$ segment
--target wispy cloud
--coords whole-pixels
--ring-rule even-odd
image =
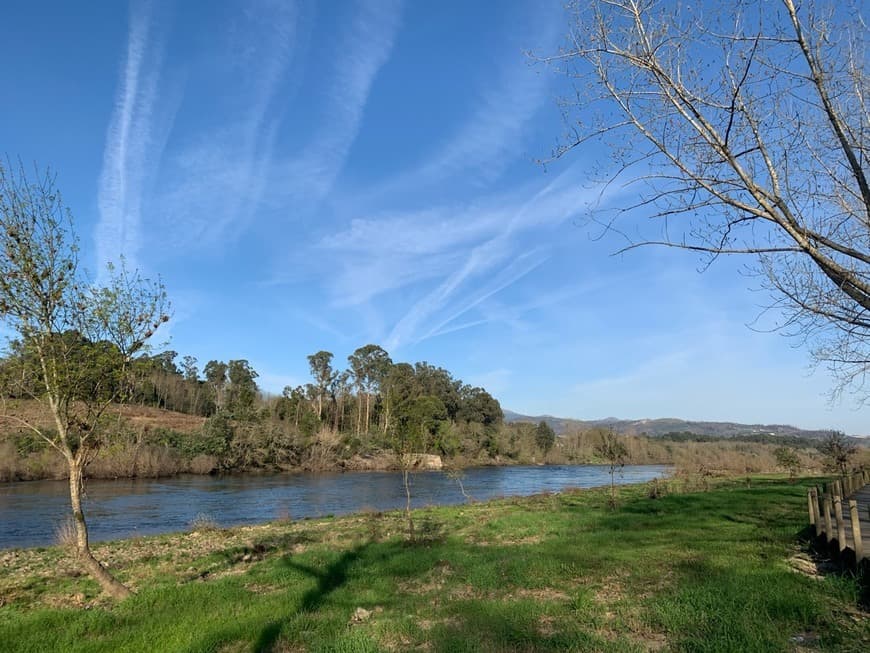
[[[131,6],[127,51],[114,108],[107,132],[102,169],[98,182],[98,204],[100,217],[96,232],[97,257],[99,269],[103,270],[105,262],[116,260],[122,254],[133,268],[138,265],[138,255],[142,244],[141,221],[143,192],[155,160],[160,157],[171,123],[171,116],[166,117],[155,126],[154,114],[157,98],[161,52],[160,44],[151,38],[152,24],[149,4]]]
[[[529,231],[537,231],[563,223],[587,209],[590,204],[601,200],[599,188],[583,188],[578,185],[574,170],[569,169],[526,199],[518,206],[505,207],[499,230],[491,238],[472,248],[461,268],[453,272],[436,288],[421,299],[397,322],[388,339],[389,346],[397,348],[409,342],[415,342],[444,333],[452,323],[491,297],[511,286],[541,265],[548,256],[546,246],[531,247],[528,243]],[[526,239],[516,237],[526,231]]]
[[[524,20],[530,23],[529,34],[524,34],[523,39],[506,47],[490,82],[480,93],[472,110],[444,142],[436,145],[424,155],[418,165],[363,193],[367,200],[434,188],[448,179],[470,180],[481,187],[497,179],[506,167],[520,158],[528,126],[546,100],[552,76],[526,61],[520,43],[528,48],[528,39],[543,49],[553,49],[561,33],[561,12],[557,5],[548,6],[532,3]]]
[[[433,152],[415,169],[390,181],[388,189],[428,187],[459,175],[479,183],[486,183],[495,180],[508,164],[516,161],[519,146],[523,141],[523,130],[545,100],[549,77],[519,62],[521,54],[517,52],[517,57],[505,64],[497,74],[497,81],[484,91],[470,117],[458,127],[454,134]]]
[[[384,344],[392,351],[412,343],[486,322],[477,314],[484,304],[531,273],[545,262],[550,254],[550,245],[536,243],[545,240],[552,230],[588,208],[589,203],[599,201],[600,188],[583,188],[578,179],[579,168],[572,168],[542,187],[537,184],[463,205],[447,205],[421,211],[393,212],[352,221],[347,229],[321,241],[317,247],[329,253],[330,278],[327,284],[334,306],[366,306],[386,294],[405,289],[398,300],[405,310],[389,330]],[[416,295],[409,306],[407,299]]]
[[[356,138],[373,81],[389,57],[399,22],[400,2],[363,3],[344,23],[336,38],[333,61],[327,66],[324,108],[311,137],[296,155],[277,152],[276,144],[304,75],[311,29],[311,16],[295,3],[260,2],[233,28],[233,58],[227,62],[222,89],[232,89],[230,96],[213,98],[232,107],[219,124],[199,131],[173,153],[163,175],[165,185],[152,212],[163,221],[162,239],[187,247],[225,246],[238,238],[257,215],[307,215],[332,187]]]
[[[330,80],[327,92],[327,105],[317,133],[299,156],[287,162],[276,171],[276,185],[285,188],[284,199],[289,195],[295,199],[302,199],[310,203],[316,203],[330,191],[342,169],[358,133],[371,88],[379,71],[389,59],[400,23],[402,2],[398,0],[385,0],[381,2],[361,2],[356,14],[337,37],[329,74]]]
[[[219,107],[230,107],[222,121],[215,125],[209,124],[176,149],[168,162],[163,177],[165,183],[153,209],[154,216],[163,221],[162,241],[190,247],[193,243],[200,247],[224,242],[241,232],[258,209],[268,184],[273,157],[274,142],[292,93],[293,83],[286,78],[295,58],[304,54],[304,47],[300,47],[299,23],[303,18],[296,3],[256,2],[247,5],[228,36],[230,56],[216,55],[212,58],[221,64],[219,75],[224,81],[207,101]],[[210,68],[198,72],[204,77],[214,76],[217,71]],[[232,99],[224,94],[224,89],[232,89]],[[234,98],[246,98],[240,107]]]

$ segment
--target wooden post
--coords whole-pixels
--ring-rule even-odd
[[[815,511],[813,505],[814,502],[812,494],[813,494],[813,490],[808,488],[807,493],[807,497],[809,518],[809,522],[811,526],[815,526],[816,522]]]
[[[812,509],[815,528],[815,532],[817,537],[821,536],[822,532],[822,522],[817,488],[813,487],[810,490],[812,501]]]
[[[842,500],[840,496],[835,496],[833,501],[837,531],[838,548],[840,552],[844,551],[846,547],[845,522],[843,515]]]
[[[816,486],[815,491],[815,495],[817,502],[816,508],[817,520],[817,535],[820,536],[824,533],[824,522],[823,518],[824,512],[824,494],[820,486]]]
[[[826,540],[830,543],[833,538],[831,513],[832,509],[831,494],[825,493],[823,498],[824,514],[824,519]]]
[[[860,567],[860,564],[863,558],[863,546],[858,507],[856,499],[850,499],[849,502],[850,517],[853,540],[853,547],[856,559],[856,565]]]

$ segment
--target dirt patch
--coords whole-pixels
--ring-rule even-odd
[[[598,588],[594,591],[594,598],[598,603],[611,604],[625,598],[625,591],[621,582],[616,580],[611,580],[605,585]]]
[[[571,597],[564,592],[551,588],[529,589],[522,588],[509,595],[513,598],[528,599],[528,598],[541,601],[562,602],[570,601]]]
[[[549,615],[542,615],[538,621],[538,629],[539,634],[545,637],[550,637],[557,632],[556,625],[556,619]]]
[[[664,650],[667,646],[667,639],[663,634],[657,633],[651,633],[638,638],[637,633],[632,639],[646,651],[657,651]]]
[[[449,589],[448,598],[452,600],[456,599],[461,600],[465,600],[482,598],[484,596],[473,587],[467,584],[461,584],[463,585],[458,585]]]
[[[245,585],[245,589],[254,594],[261,595],[268,595],[275,594],[281,591],[282,588],[280,586],[265,584],[252,583]]]
[[[516,546],[540,544],[545,539],[540,535],[534,535],[521,538],[511,539],[472,539],[471,542],[477,546],[485,547],[492,546]]]

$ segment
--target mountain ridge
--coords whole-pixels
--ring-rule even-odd
[[[659,437],[669,433],[689,432],[698,435],[727,438],[750,435],[764,435],[821,439],[827,436],[832,430],[806,429],[784,424],[746,424],[735,422],[724,422],[670,418],[638,419],[634,420],[611,417],[593,420],[585,420],[544,415],[531,416],[504,409],[505,421],[538,423],[543,421],[550,425],[558,435],[574,430],[582,430],[596,428],[611,428],[619,434]],[[866,434],[850,436],[865,439]]]

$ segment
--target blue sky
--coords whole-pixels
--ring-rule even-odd
[[[589,172],[607,161],[605,152],[588,148],[544,168],[535,161],[548,155],[564,130],[555,100],[565,89],[555,73],[530,64],[523,52],[553,53],[567,31],[560,1],[470,2],[304,2],[278,1],[34,3],[14,0],[5,4],[0,33],[0,149],[11,156],[52,166],[76,221],[86,265],[95,272],[121,254],[149,275],[162,275],[174,304],[170,348],[200,360],[248,358],[269,392],[309,381],[306,355],[325,348],[341,363],[359,345],[378,342],[397,360],[427,360],[491,391],[507,409],[588,419],[662,417],[780,423],[866,434],[866,414],[848,400],[830,406],[825,395],[833,383],[824,370],[812,371],[807,354],[781,335],[748,329],[766,300],[739,271],[740,261],[720,261],[702,275],[694,255],[653,249],[612,256],[619,243],[587,226],[588,211],[631,203],[630,190],[595,185]]]

